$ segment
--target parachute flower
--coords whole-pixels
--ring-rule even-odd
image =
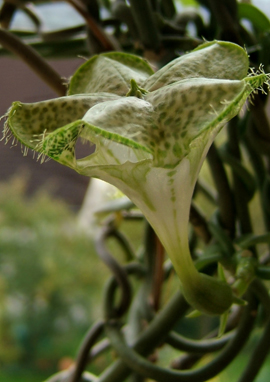
[[[68,96],[31,104],[14,103],[8,112],[4,133],[7,139],[12,135],[29,148],[38,152],[41,159],[49,157],[86,176],[99,178],[114,185],[131,199],[143,213],[156,232],[164,246],[180,279],[182,291],[190,304],[196,309],[207,314],[221,314],[229,309],[233,301],[233,295],[230,286],[225,282],[198,272],[191,259],[188,242],[188,230],[189,212],[193,191],[200,169],[212,142],[225,123],[237,114],[249,95],[267,80],[267,74],[247,76],[249,64],[246,52],[239,46],[231,43],[214,41],[204,44],[190,53],[176,59],[155,73],[145,61],[133,55],[112,52],[93,57],[79,68],[72,78]],[[76,157],[76,143],[79,137],[94,147],[94,152],[83,158]]]

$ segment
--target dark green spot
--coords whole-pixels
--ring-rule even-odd
[[[171,171],[167,173],[167,177],[168,175],[170,177],[175,175],[177,171],[175,170],[173,171]]]
[[[36,107],[32,110],[32,115],[36,115],[39,111],[39,109],[40,108]]]
[[[182,150],[178,142],[175,142],[174,146],[173,147],[173,152],[176,157],[180,158],[182,155]]]

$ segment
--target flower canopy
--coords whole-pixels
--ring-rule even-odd
[[[155,230],[170,257],[179,276],[183,292],[190,303],[197,309],[208,314],[221,314],[229,308],[233,300],[231,289],[226,283],[197,272],[190,257],[188,243],[188,228],[189,210],[193,191],[202,163],[213,140],[224,124],[237,114],[249,95],[267,80],[266,74],[247,76],[249,64],[246,52],[239,46],[231,43],[215,41],[203,44],[192,52],[174,60],[155,73],[143,59],[124,53],[106,53],[92,58],[83,64],[71,78],[68,96],[31,104],[14,102],[8,113],[5,129],[7,140],[11,134],[26,146],[38,152],[41,159],[49,157],[75,170],[81,174],[102,179],[116,186],[139,207]],[[83,158],[76,157],[76,142],[80,138],[94,146],[94,152]]]

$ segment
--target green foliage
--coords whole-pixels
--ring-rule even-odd
[[[198,2],[197,4],[196,0],[178,0],[178,4],[179,3],[185,6],[189,6],[198,7]]]
[[[1,307],[0,320],[0,364],[7,365],[12,362],[28,364],[28,366],[53,368],[62,356],[74,356],[74,348],[79,340],[98,313],[97,301],[103,277],[103,266],[96,258],[96,254],[89,238],[76,230],[75,222],[75,214],[61,201],[52,199],[46,191],[38,192],[32,199],[27,199],[24,195],[24,181],[20,178],[15,178],[7,184],[0,184],[0,303]]]

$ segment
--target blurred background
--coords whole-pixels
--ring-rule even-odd
[[[80,176],[73,171],[52,161],[42,164],[38,163],[31,154],[23,158],[20,145],[12,148],[1,141],[0,155],[0,380],[7,382],[19,381],[36,382],[43,380],[56,371],[67,368],[72,363],[80,342],[90,325],[100,314],[100,297],[105,279],[108,274],[102,263],[98,260],[90,238],[86,234],[79,231],[76,224],[77,214],[81,206],[89,181],[87,177]],[[57,96],[28,66],[18,59],[4,55],[0,59],[0,115],[4,115],[13,101],[32,102],[52,98]],[[48,60],[61,76],[67,80],[85,59],[74,57]],[[55,8],[49,9],[47,18],[52,28],[59,27],[59,20],[64,19],[77,23],[83,21],[75,10],[70,13],[71,7],[65,6],[67,14],[57,12],[55,21]],[[31,25],[22,12],[18,11],[11,29],[20,30],[28,30]]]
[[[52,161],[40,164],[29,154],[23,158],[20,145],[11,148],[2,141],[0,147],[0,380],[4,382],[40,382],[56,371],[64,369],[72,363],[81,340],[89,327],[100,315],[101,304],[100,299],[104,283],[109,273],[101,261],[97,258],[91,236],[77,225],[77,220],[89,183],[89,179],[77,174],[71,170]],[[42,3],[35,4],[36,10],[43,20],[46,27],[44,31],[49,33],[69,28],[79,28],[69,52],[65,45],[57,58],[57,50],[61,50],[61,40],[52,55],[48,51],[49,63],[66,81],[89,55],[85,35],[85,21],[78,12],[67,3],[62,2]],[[31,102],[52,98],[58,96],[20,60],[10,56],[2,49],[0,53],[0,115],[4,115],[13,101]],[[20,36],[31,35],[31,30],[35,28],[34,22],[21,11],[17,11],[9,28]],[[206,21],[208,17],[207,10],[195,1],[178,1],[179,8],[196,9]],[[270,16],[270,4],[268,0],[253,0],[253,4]],[[260,374],[258,381],[266,381],[265,377],[270,372],[268,363]],[[140,235],[140,227],[128,228],[136,237]],[[46,58],[46,43],[40,48]],[[103,370],[102,357],[96,367]],[[193,23],[188,30],[192,37]],[[237,364],[233,363],[231,370],[237,369]],[[244,356],[237,362],[245,362]],[[106,7],[102,16],[106,17]]]

